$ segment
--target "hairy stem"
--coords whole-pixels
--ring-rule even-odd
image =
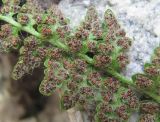
[[[53,45],[67,52],[69,51],[69,49],[66,45],[61,42],[59,41],[61,40],[56,40],[50,39],[49,42]]]
[[[133,81],[128,79],[119,73],[111,69],[107,69],[106,72],[112,75],[122,82],[123,83],[135,88],[151,97],[159,103],[160,103],[160,96],[158,96],[155,94],[149,91],[143,90],[137,88]],[[32,26],[23,26],[19,23],[14,20],[11,16],[4,16],[0,14],[0,20],[7,22],[12,25],[16,27],[20,30],[22,30],[29,33],[38,38],[44,39],[43,38],[42,34],[41,34],[35,30]],[[67,46],[61,42],[59,42],[61,41],[57,39],[57,40],[50,39],[49,42],[54,45],[61,49],[62,49],[67,52],[69,51],[69,50],[68,46]],[[86,60],[89,64],[93,64],[94,63],[93,59],[84,54],[79,53],[78,56],[81,57],[81,58]]]
[[[132,87],[133,87],[142,92],[146,94],[151,97],[159,103],[160,103],[160,96],[157,95],[149,91],[138,88],[137,88],[135,84],[132,80],[128,79],[119,73],[111,69],[109,69],[106,71],[110,74],[111,74],[123,83],[126,84],[127,84]]]
[[[129,79],[128,79],[124,76],[117,72],[112,69],[111,70],[110,68],[105,71],[110,74],[116,78],[120,81],[122,82],[120,83],[126,84],[137,89],[137,90],[142,92],[142,93],[146,94],[152,98],[159,103],[160,103],[160,96],[157,95],[149,91],[148,91],[138,88],[137,87],[133,81]],[[80,57],[83,58],[89,63],[93,64],[93,59],[92,59],[85,55],[81,54]]]

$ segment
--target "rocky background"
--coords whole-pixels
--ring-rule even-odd
[[[114,12],[116,14],[117,18],[127,33],[127,35],[133,39],[133,43],[131,48],[128,54],[130,58],[130,63],[127,68],[123,73],[128,77],[137,72],[142,72],[144,63],[150,61],[150,57],[152,53],[154,48],[160,45],[160,0],[99,0],[60,0],[62,1],[56,0],[38,0],[44,8],[48,8],[51,4],[58,4],[59,7],[65,15],[67,17],[71,20],[70,25],[72,28],[79,24],[82,19],[83,19],[88,6],[92,4],[96,6],[97,10],[98,10],[100,19],[102,19],[104,12],[106,8],[111,8]],[[26,82],[32,81],[31,82],[32,87],[23,89],[14,85],[18,82],[14,81],[11,82],[8,76],[12,68],[13,59],[17,59],[16,58],[0,55],[0,116],[0,122],[68,122],[69,120],[73,122],[85,122],[88,120],[82,118],[86,116],[82,116],[78,111],[71,110],[67,112],[63,112],[59,110],[58,105],[57,95],[56,94],[48,98],[44,97],[39,94],[35,97],[30,95],[38,91],[37,89],[37,83],[36,83],[29,78],[28,77]],[[12,87],[21,91],[21,94],[17,93],[14,96],[10,93],[15,93],[14,89],[10,89]],[[136,121],[136,113],[129,121],[134,122]],[[34,91],[30,88],[35,88],[36,90]],[[33,109],[38,109],[38,110],[33,112]],[[27,94],[23,91],[28,91]],[[11,63],[9,59],[12,59]],[[73,118],[75,114],[76,118]],[[23,80],[22,84],[25,82]]]

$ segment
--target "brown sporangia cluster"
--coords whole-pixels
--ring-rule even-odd
[[[136,81],[135,81],[137,85],[137,86],[141,88],[146,87],[150,88],[152,85],[153,83],[154,82],[145,76],[140,74],[136,76]]]
[[[84,19],[78,27],[74,29],[71,29],[68,24],[68,19],[64,17],[62,13],[55,6],[45,11],[38,3],[36,0],[28,0],[24,2],[17,0],[3,0],[3,4],[1,8],[0,20],[5,21],[1,25],[0,33],[1,45],[1,52],[10,52],[19,50],[19,59],[12,72],[12,78],[16,80],[21,78],[26,74],[31,74],[35,68],[42,67],[44,70],[44,78],[40,85],[39,90],[42,94],[47,96],[52,95],[55,91],[59,93],[61,101],[62,108],[69,109],[75,107],[85,110],[88,115],[90,120],[94,120],[97,122],[124,122],[128,121],[133,112],[140,112],[139,122],[159,122],[159,104],[154,102],[151,98],[145,97],[145,99],[139,98],[137,90],[146,91],[160,96],[160,48],[156,49],[151,62],[145,65],[144,69],[144,73],[138,74],[132,77],[133,83],[132,85],[130,81],[125,79],[120,73],[126,66],[129,62],[127,52],[131,45],[131,39],[127,37],[125,31],[121,27],[110,8],[106,10],[102,23],[98,18],[98,14],[94,6],[90,6]],[[146,98],[150,101],[145,100]]]
[[[0,34],[1,44],[1,52],[7,52],[14,49],[18,49],[22,42],[19,36],[18,37],[18,33],[17,29],[12,26],[13,25],[7,24],[5,24],[1,26]]]
[[[30,74],[28,73],[33,72],[34,69],[38,67],[42,64],[42,57],[39,57],[39,55],[36,55],[36,49],[37,49],[39,45],[38,46],[38,42],[32,35],[31,37],[27,37],[24,41],[24,45],[25,46],[21,47],[20,52],[20,56],[17,63],[14,67],[12,74],[12,77],[16,80],[21,78],[26,74]]]
[[[131,113],[137,109],[139,108],[139,102],[138,98],[134,92],[130,89],[129,90],[125,88],[119,87],[116,89],[116,86],[118,86],[117,82],[116,84],[112,85],[112,87],[109,87],[107,92],[102,92],[103,102],[100,103],[97,108],[97,116],[100,121],[104,122],[108,122],[112,121],[116,122],[121,121],[125,121],[129,119]],[[109,80],[113,80],[113,78],[109,78]],[[113,87],[114,85],[115,87]]]
[[[140,103],[140,108],[141,114],[139,120],[141,122],[151,122],[149,121],[153,122],[151,121],[155,122],[153,121],[157,122],[155,121],[159,122],[157,120],[158,117],[159,119],[159,114],[160,108],[158,104],[152,101],[142,101],[141,105]]]

